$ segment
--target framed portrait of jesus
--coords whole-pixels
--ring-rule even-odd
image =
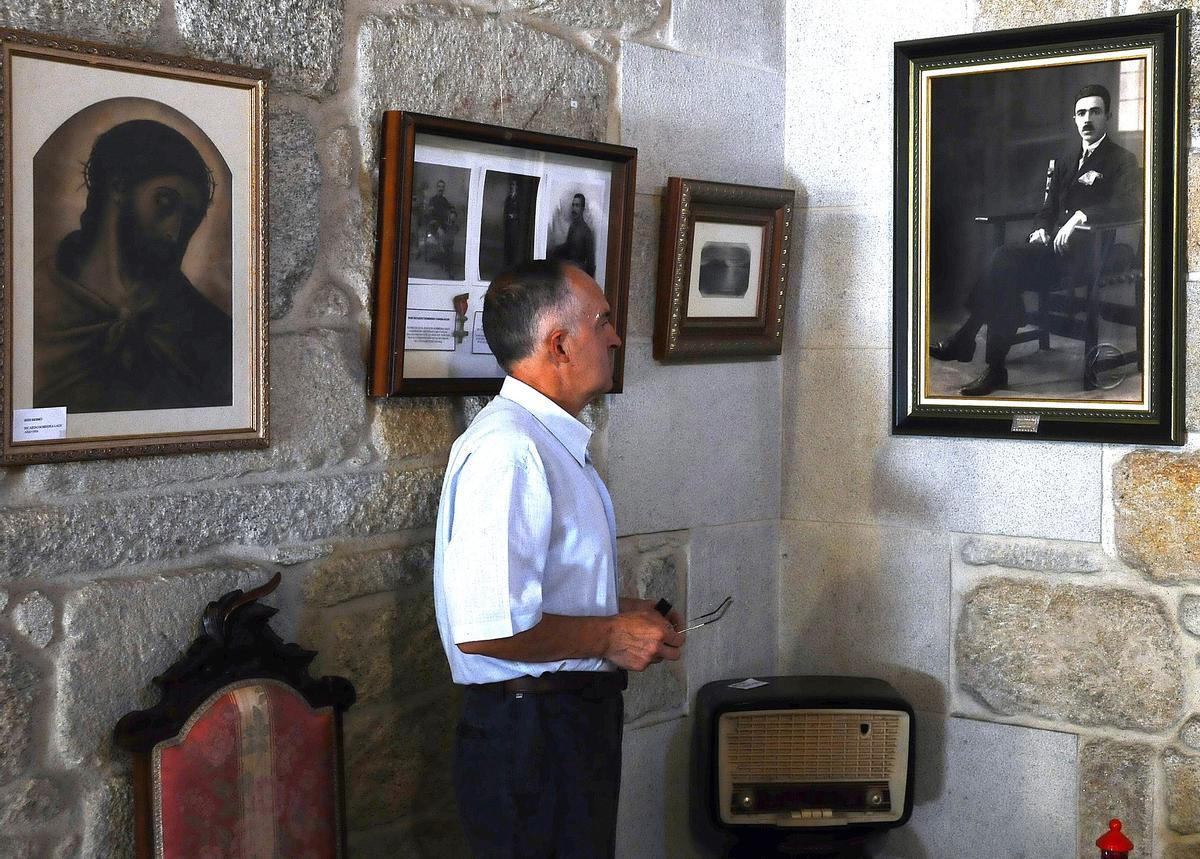
[[[4,262],[0,292],[3,321],[3,462],[18,463],[267,445],[266,319],[266,81],[262,72],[8,30],[0,32],[0,76],[6,95],[3,120]]]

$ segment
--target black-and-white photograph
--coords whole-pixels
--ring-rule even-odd
[[[536,206],[540,177],[503,171],[487,170],[484,177],[479,248],[479,275],[481,280],[489,282],[506,269],[533,258],[534,248]]]
[[[413,171],[411,228],[409,262],[409,277],[424,279],[462,281],[465,277],[467,219],[471,173],[469,169],[429,163],[416,162]]]
[[[940,76],[931,81],[929,203],[928,334],[925,345],[927,396],[971,400],[987,397],[1018,400],[1137,402],[1144,400],[1141,344],[1145,336],[1143,195],[1145,186],[1146,60],[1135,58]]]
[[[571,262],[602,283],[603,274],[597,275],[597,235],[602,232],[606,216],[603,201],[599,199],[602,189],[598,185],[574,183],[555,183],[554,190],[557,196],[552,202],[553,207],[548,220],[546,254],[548,259],[559,259]]]
[[[704,242],[700,252],[701,260],[699,272],[698,288],[701,295],[708,297],[714,296],[739,298],[746,295],[750,284],[751,248],[744,243],[718,242]]]

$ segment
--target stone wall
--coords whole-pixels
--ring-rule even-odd
[[[482,403],[477,397],[369,401],[363,395],[374,235],[376,139],[381,108],[400,108],[623,143],[640,148],[625,390],[591,411],[597,456],[608,472],[621,532],[621,574],[628,588],[706,610],[732,593],[738,621],[695,634],[685,666],[660,667],[636,680],[630,691],[620,855],[666,855],[684,845],[689,697],[701,682],[773,669],[778,555],[781,372],[779,359],[666,368],[650,359],[660,195],[668,174],[776,186],[784,184],[782,0],[433,0],[426,2],[355,0],[24,0],[0,5],[0,24],[270,69],[271,387],[273,444],[269,450],[9,468],[0,479],[0,856],[119,857],[131,854],[129,764],[109,739],[120,714],[153,703],[149,680],[180,655],[209,599],[283,573],[275,629],[321,651],[316,670],[350,676],[360,694],[346,721],[349,825],[354,856],[462,856],[447,777],[454,694],[437,644],[430,595],[432,525],[447,448]]]
[[[919,710],[916,805],[912,823],[875,845],[878,857],[1013,856],[1095,859],[1094,842],[1111,816],[1121,817],[1140,857],[1200,857],[1200,697],[1195,668],[1200,651],[1200,457],[1192,440],[1183,452],[1107,446],[889,436],[891,265],[892,43],[901,40],[1148,11],[1182,5],[1131,0],[1073,0],[1057,3],[975,0],[852,4],[796,2],[789,3],[786,153],[790,178],[805,199],[785,354],[783,470],[780,659],[782,670],[872,674],[891,680]],[[1197,350],[1189,345],[1188,429],[1200,429]],[[1195,331],[1200,256],[1189,241],[1189,327]],[[1195,138],[1189,175],[1190,234],[1198,227]],[[1193,77],[1192,129],[1200,125]],[[1200,49],[1193,26],[1192,74]]]

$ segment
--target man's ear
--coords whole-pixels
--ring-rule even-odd
[[[570,355],[568,330],[557,327],[550,330],[545,341],[549,357],[552,365],[556,366],[570,362]]]

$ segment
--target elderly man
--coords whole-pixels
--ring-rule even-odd
[[[663,618],[650,601],[617,597],[615,523],[609,495],[588,454],[589,429],[577,419],[583,407],[612,388],[613,355],[620,344],[605,296],[593,279],[574,266],[556,261],[533,261],[496,278],[485,295],[483,325],[488,344],[508,375],[497,398],[484,408],[452,448],[443,487],[436,532],[435,599],[439,629],[454,681],[466,687],[457,735],[454,774],[461,815],[474,854],[489,857],[612,857],[619,786],[625,669],[640,671],[659,660],[678,660],[685,636],[674,631],[683,621],[674,610]]]
[[[1107,137],[1111,99],[1107,88],[1092,84],[1084,87],[1075,96],[1074,121],[1082,143],[1051,163],[1043,207],[1036,217],[1036,227],[1025,242],[1005,245],[993,254],[985,273],[968,300],[969,318],[953,336],[932,346],[929,353],[937,360],[969,362],[974,358],[977,332],[986,324],[986,371],[959,391],[963,396],[985,396],[1008,385],[1006,358],[1024,318],[1023,290],[1046,290],[1065,275],[1076,272],[1087,258],[1087,231],[1080,231],[1080,226],[1139,217],[1141,210],[1141,172],[1133,155]]]

